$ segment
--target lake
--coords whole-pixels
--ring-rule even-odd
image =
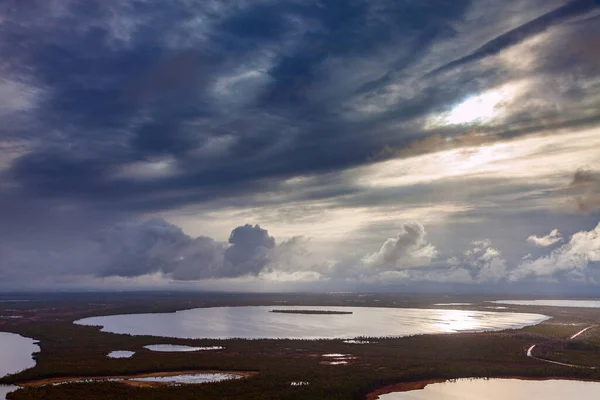
[[[16,373],[35,366],[35,362],[32,357],[33,353],[39,352],[40,348],[33,339],[23,337],[19,335],[5,332],[0,332],[0,376]],[[15,386],[6,386],[0,385],[0,399],[4,399],[7,394],[17,389]]]
[[[350,339],[360,337],[396,337],[423,334],[450,333],[472,331],[490,331],[521,327],[539,323],[549,318],[541,314],[484,311],[357,307],[323,307],[277,306],[278,309],[323,311],[345,309],[354,313],[343,315],[295,314],[270,312],[274,307],[262,306],[226,307],[201,308],[168,313],[120,315],[87,318],[74,322],[81,325],[101,326],[103,331],[107,332],[136,335],[148,335],[178,338],[208,338],[221,339],[232,338],[255,339],[263,338],[272,339],[282,338],[295,339]]]
[[[4,385],[0,385],[0,399],[6,399],[6,395],[18,389],[18,387],[14,386]]]
[[[549,380],[539,381],[511,379],[459,379],[459,380],[427,385],[424,389],[386,394],[379,397],[380,400],[505,400],[528,400],[541,399],[545,400],[586,399],[600,398],[600,383],[592,382],[561,380]]]
[[[10,333],[0,332],[0,376],[16,373],[35,366],[35,362],[32,357],[33,353],[39,352],[40,348],[33,339],[23,337],[19,335]]]
[[[600,300],[497,300],[492,303],[503,304],[517,305],[532,306],[541,306],[564,307],[569,307],[592,308],[600,308]]]

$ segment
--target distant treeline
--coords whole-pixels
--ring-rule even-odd
[[[339,311],[317,310],[283,310],[279,309],[279,310],[276,309],[274,310],[269,311],[275,313],[295,314],[299,314],[322,315],[342,315],[353,314],[353,312],[349,311]]]

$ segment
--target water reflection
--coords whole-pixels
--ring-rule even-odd
[[[471,313],[467,314],[464,313],[459,310],[445,310],[443,311],[439,311],[438,321],[436,326],[440,332],[449,333],[460,331],[471,331],[478,330],[480,325],[476,315]]]
[[[600,383],[592,382],[557,380],[533,381],[510,379],[461,379],[459,380],[427,385],[424,389],[405,392],[393,393],[380,396],[380,400],[502,400],[531,400],[535,399],[554,400],[563,400],[567,398],[589,399],[600,398]]]
[[[520,327],[538,323],[549,318],[538,314],[477,311],[354,307],[346,307],[354,314],[342,315],[322,315],[271,313],[272,307],[217,307],[181,311],[174,313],[122,315],[88,318],[75,322],[84,325],[103,326],[103,331],[136,335],[148,335],[183,338],[294,338],[298,339],[339,338],[348,339],[360,337],[404,336],[418,334],[497,330]],[[293,310],[337,310],[341,307],[310,307],[288,306],[283,308]]]

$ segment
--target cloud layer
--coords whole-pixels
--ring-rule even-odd
[[[0,155],[0,275],[7,286],[17,288],[28,282],[119,280],[135,282],[140,276],[175,281],[218,280],[319,280],[323,282],[459,282],[475,284],[508,284],[512,281],[573,280],[579,270],[579,281],[591,285],[593,260],[588,251],[585,266],[567,273],[567,265],[583,265],[581,253],[564,250],[600,218],[600,107],[599,8],[596,0],[455,0],[372,0],[300,2],[296,0],[225,0],[216,2],[187,0],[33,1],[0,3]]]
[[[33,278],[49,284],[80,282],[96,283],[116,278],[153,280],[163,285],[169,282],[244,279],[256,279],[266,282],[325,282],[355,284],[386,284],[399,285],[432,283],[474,285],[503,285],[507,288],[516,283],[560,282],[595,285],[600,277],[600,222],[593,230],[574,233],[565,244],[538,258],[527,255],[520,263],[510,264],[488,239],[475,241],[463,253],[445,260],[440,259],[436,247],[427,240],[424,226],[416,222],[404,223],[396,237],[387,239],[378,251],[361,256],[348,257],[331,260],[313,253],[310,242],[303,238],[296,237],[278,244],[265,228],[246,224],[233,229],[228,243],[220,242],[208,237],[189,237],[178,227],[160,219],[118,224],[77,242],[76,246],[58,247],[35,251],[28,249],[0,248],[0,276],[6,280],[24,283]],[[49,269],[48,265],[58,265],[61,267]]]

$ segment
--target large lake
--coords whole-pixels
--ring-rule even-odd
[[[564,307],[570,307],[593,308],[600,308],[600,300],[497,300],[492,303],[503,304],[517,305],[532,306],[541,306]]]
[[[541,314],[458,310],[348,307],[251,306],[253,307],[222,307],[194,309],[169,313],[121,315],[87,318],[75,322],[84,325],[103,326],[102,331],[125,334],[161,336],[179,338],[213,338],[218,339],[233,338],[256,339],[260,338],[323,339],[367,337],[402,336],[422,334],[448,333],[470,331],[488,331],[522,327],[539,323],[549,318]],[[275,308],[288,310],[351,311],[353,314],[339,315],[328,315],[276,313],[269,312]]]
[[[532,381],[512,379],[461,379],[459,380],[427,385],[424,389],[380,395],[380,400],[501,400],[530,400],[541,399],[545,400],[584,399],[600,399],[600,383],[592,382],[558,380]]]

